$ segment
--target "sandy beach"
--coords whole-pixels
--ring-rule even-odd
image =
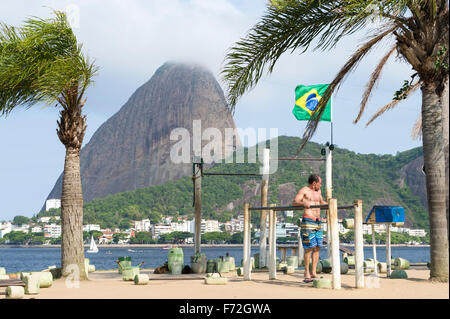
[[[25,295],[27,299],[121,299],[230,299],[337,299],[449,299],[449,283],[433,283],[427,280],[429,276],[429,270],[407,270],[408,279],[387,279],[385,274],[382,274],[379,280],[379,288],[373,288],[355,289],[355,281],[354,270],[350,270],[348,274],[342,275],[342,288],[338,290],[312,288],[312,284],[302,283],[303,272],[299,270],[289,276],[278,271],[276,280],[268,280],[268,272],[252,272],[252,281],[244,281],[242,277],[238,277],[234,271],[223,275],[228,278],[228,285],[205,285],[202,275],[195,274],[175,276],[184,280],[170,280],[174,275],[156,275],[149,269],[140,272],[150,275],[150,281],[148,285],[139,286],[129,281],[122,281],[121,275],[114,271],[100,271],[89,274],[90,281],[81,282],[79,288],[67,288],[65,279],[55,280],[51,288],[41,288],[38,296]],[[331,274],[319,274],[325,278],[331,279]],[[366,286],[372,279],[366,276]],[[194,280],[185,280],[190,278]]]

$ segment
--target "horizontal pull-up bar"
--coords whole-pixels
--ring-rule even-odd
[[[264,176],[261,174],[243,173],[203,173],[203,175],[209,176],[213,175],[211,176]]]
[[[306,209],[305,207],[301,206],[276,206],[272,207],[249,207],[249,211],[264,210],[282,211],[285,210],[302,210]],[[317,208],[324,209],[328,209],[328,205],[312,205],[308,208],[312,209]],[[356,206],[354,205],[346,205],[342,206],[338,206],[338,209],[352,209]]]
[[[325,158],[293,158],[285,157],[287,158],[281,157],[283,158],[274,158],[271,160],[291,160],[308,161],[325,161]]]

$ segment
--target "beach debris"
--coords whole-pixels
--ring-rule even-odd
[[[207,261],[206,272],[207,273],[212,273],[216,272],[217,266],[216,260],[215,259],[211,259]]]
[[[136,275],[139,275],[139,267],[135,266],[133,267],[127,267],[123,269],[122,270],[122,277],[123,281],[133,281]]]
[[[181,273],[184,274],[189,274],[193,273],[193,272],[190,266],[189,265],[185,265],[187,266],[183,266],[185,267],[183,268]]]
[[[294,266],[286,266],[283,270],[284,274],[292,274],[296,271],[295,270]]]
[[[154,273],[157,274],[162,274],[169,273],[168,265],[167,261],[164,265],[159,267],[155,268]]]
[[[341,262],[340,265],[340,273],[343,274],[347,274],[349,269],[349,265],[347,263]]]
[[[354,219],[344,219],[343,222],[343,227],[346,229],[354,229]]]
[[[229,270],[230,271],[234,271],[236,268],[235,261],[234,257],[229,256],[229,253],[227,252],[225,257],[225,261],[228,262]]]
[[[255,259],[254,257],[250,257],[250,259],[251,269],[255,269],[256,268],[255,265]],[[241,267],[244,267],[243,259],[241,259]]]
[[[331,273],[332,269],[332,266],[330,260],[326,259],[324,260],[320,260],[319,262],[321,263],[322,267],[322,272],[325,273]]]
[[[217,260],[216,258],[217,268],[217,272],[222,273],[228,273],[229,271],[229,263],[226,261],[225,261],[223,256],[220,256]]]
[[[408,260],[401,258],[395,258],[394,262],[396,269],[400,270],[405,269],[409,269],[410,263]]]
[[[132,266],[131,261],[131,257],[129,256],[125,256],[123,257],[119,257],[117,261],[115,261],[118,265],[118,271],[120,275],[122,273],[122,269],[126,267],[130,267]]]
[[[207,258],[205,254],[203,253],[196,253],[190,257],[192,274],[193,273],[205,273],[207,269]]]
[[[137,285],[147,285],[149,282],[149,276],[146,274],[139,274],[134,277],[134,284]]]
[[[53,279],[58,279],[62,277],[62,268],[53,268],[49,269],[49,270],[53,277]]]
[[[326,259],[324,260],[320,260],[319,263],[321,263],[322,267],[322,272],[325,273],[331,273],[332,269],[332,266],[330,260]],[[340,265],[340,273],[343,274],[347,274],[349,269],[349,265],[347,263],[343,262],[341,262]]]
[[[8,274],[10,280],[11,279],[20,279],[20,273],[11,273],[13,274]]]
[[[392,271],[391,276],[392,279],[406,279],[408,278],[407,274],[405,270],[397,270],[399,269]]]
[[[387,263],[383,262],[378,262],[377,266],[378,272],[378,273],[382,274],[380,273],[386,273],[387,271]]]
[[[227,284],[228,280],[226,277],[221,277],[219,273],[213,273],[211,274],[207,274],[205,277],[205,284],[210,285],[223,285]]]
[[[373,259],[368,258],[363,262],[364,272],[367,273],[371,273],[375,271],[375,263]]]
[[[39,294],[40,289],[40,285],[39,276],[37,275],[30,275],[32,274],[23,277],[23,281],[25,284],[25,294],[31,294],[29,295],[35,294]]]
[[[172,261],[172,262],[169,266],[170,273],[174,275],[178,275],[182,274],[182,271],[184,263],[180,261]]]
[[[287,267],[287,263],[285,262],[281,262],[277,265],[276,270],[284,270],[285,267]]]
[[[314,288],[318,288],[331,289],[332,287],[332,281],[329,279],[322,278],[318,278],[313,280],[313,286]]]
[[[90,260],[88,258],[84,258],[85,271],[86,277],[87,278],[88,278],[89,268]]]
[[[346,263],[350,266],[354,266],[355,264],[355,256],[346,256],[348,257],[344,257],[343,261]]]
[[[53,277],[51,273],[52,272],[32,272],[31,275],[35,275],[38,276],[40,289],[41,288],[48,288],[52,286],[53,282]]]
[[[170,248],[168,254],[168,268],[171,274],[181,274],[184,267],[184,256],[183,249],[181,248],[175,247],[177,248]]]
[[[287,256],[286,259],[287,266],[291,266],[295,268],[299,267],[298,266],[298,256]]]
[[[322,272],[322,263],[320,262],[318,262],[316,268],[316,273],[318,273],[318,274]],[[309,267],[310,272],[312,272],[312,262],[310,262]]]
[[[29,272],[21,272],[20,274],[20,278],[23,282],[25,276],[28,276],[32,274]]]
[[[24,293],[24,288],[20,286],[8,286],[5,291],[6,295],[6,299],[21,299],[24,297],[25,291]]]

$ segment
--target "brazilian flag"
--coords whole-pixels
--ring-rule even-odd
[[[301,85],[297,86],[295,90],[296,100],[295,107],[294,105],[293,113],[297,120],[309,120],[314,113],[318,111],[317,107],[329,84],[322,85],[313,85],[309,86]],[[331,122],[331,97],[327,104],[324,112],[320,120],[325,121]]]

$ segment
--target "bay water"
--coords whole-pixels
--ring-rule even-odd
[[[0,248],[0,267],[5,267],[8,274],[23,271],[40,271],[54,265],[60,268],[61,262],[61,248]],[[127,256],[131,256],[133,265],[144,262],[143,268],[155,268],[164,264],[167,260],[169,250],[158,248],[139,247],[127,248],[110,247],[106,248],[99,248],[99,252],[95,254],[86,253],[85,257],[90,259],[90,264],[94,264],[97,270],[104,270],[117,269],[117,263],[118,257]],[[391,248],[392,258],[401,257],[406,259],[413,263],[421,263],[430,261],[430,247],[405,247],[397,246]],[[243,254],[243,247],[218,247],[202,247],[201,251],[206,254],[207,259],[219,258],[227,253],[235,259],[237,267],[240,265]],[[194,247],[183,247],[185,265],[190,265],[190,258],[194,253]],[[377,247],[377,260],[384,262],[386,259],[386,251],[385,247]],[[364,258],[372,258],[373,256],[371,247],[364,247]],[[320,258],[324,260],[327,256],[326,247],[320,250]],[[252,255],[259,252],[259,248],[255,246],[251,249]],[[276,254],[281,257],[280,250]],[[287,255],[291,255],[290,248]]]

